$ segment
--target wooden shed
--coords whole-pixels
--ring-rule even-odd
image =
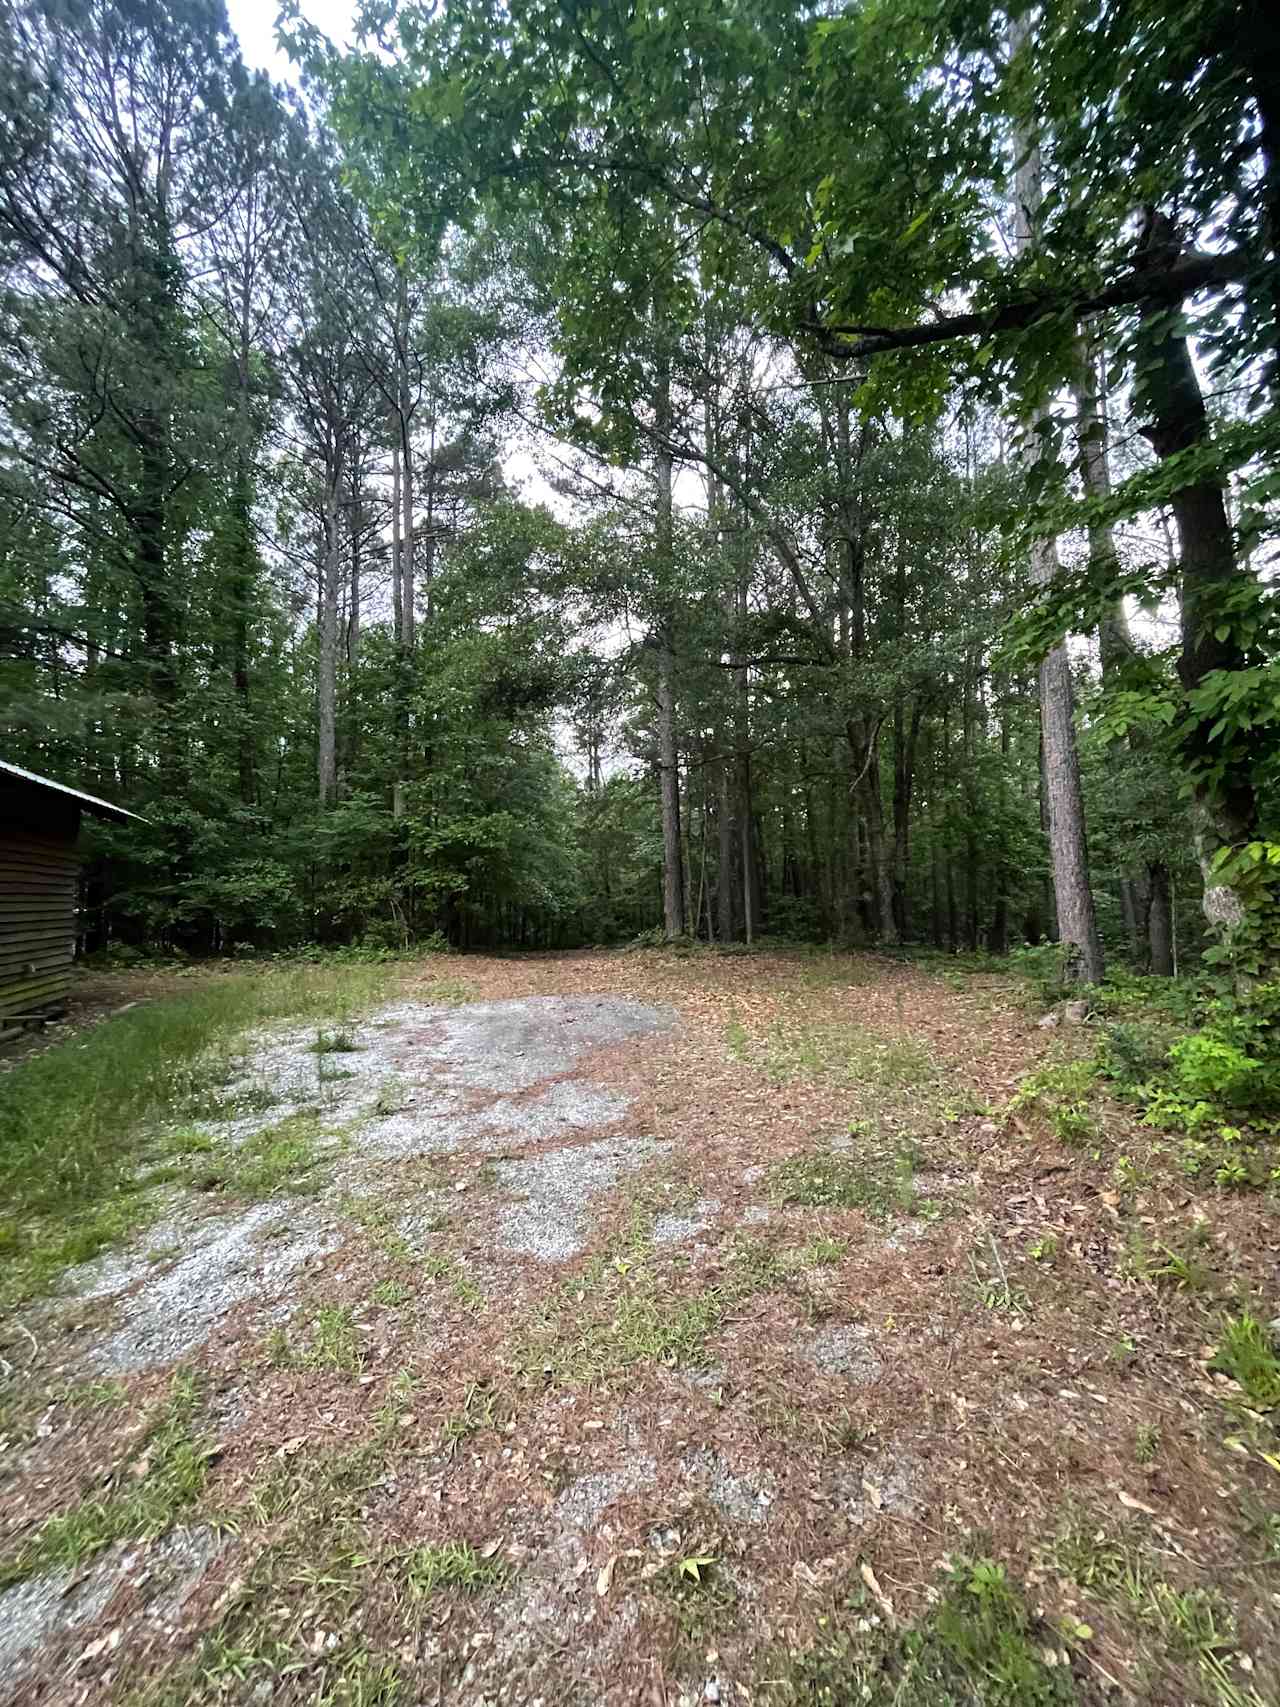
[[[80,858],[76,848],[83,813],[120,822],[138,817],[115,805],[0,760],[0,1037],[24,1019],[42,1017],[66,1003],[75,951]]]

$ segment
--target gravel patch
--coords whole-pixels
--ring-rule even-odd
[[[834,1480],[837,1503],[856,1524],[870,1521],[878,1512],[907,1517],[918,1515],[925,1503],[921,1490],[923,1470],[919,1459],[909,1452],[895,1452],[887,1450],[876,1455],[859,1471],[839,1471]]]
[[[591,1202],[625,1174],[636,1170],[649,1159],[669,1150],[672,1145],[644,1137],[625,1139],[605,1139],[549,1151],[534,1157],[497,1164],[500,1185],[521,1199],[503,1208],[495,1231],[499,1245],[513,1253],[530,1255],[545,1261],[563,1261],[581,1253],[589,1242]]]
[[[883,1361],[872,1348],[872,1335],[869,1329],[857,1324],[843,1324],[816,1330],[802,1342],[803,1355],[823,1369],[842,1376],[857,1384],[868,1384],[876,1379],[883,1370]]]
[[[731,1521],[760,1525],[767,1521],[776,1492],[776,1484],[771,1472],[760,1472],[752,1476],[734,1476],[719,1453],[701,1447],[686,1454],[680,1464],[686,1476],[705,1484],[709,1500]]]
[[[678,1243],[705,1230],[722,1207],[720,1200],[703,1198],[695,1202],[686,1213],[669,1212],[656,1216],[653,1227],[652,1238],[656,1246]]]
[[[104,1297],[133,1285],[136,1289],[117,1306],[124,1323],[89,1354],[89,1367],[114,1375],[174,1362],[201,1344],[220,1320],[245,1301],[257,1298],[268,1304],[277,1302],[287,1291],[297,1271],[314,1258],[333,1250],[340,1243],[337,1228],[319,1221],[313,1206],[277,1201],[258,1204],[233,1217],[213,1217],[186,1228],[180,1235],[183,1253],[175,1262],[158,1266],[149,1262],[144,1250],[112,1259],[87,1279],[87,1296]],[[156,1248],[155,1229],[149,1230],[147,1249]]]
[[[592,1529],[608,1507],[618,1499],[652,1485],[656,1475],[656,1462],[649,1456],[639,1456],[617,1470],[595,1472],[576,1479],[563,1490],[552,1507],[552,1515],[561,1525],[582,1530]]]
[[[114,1550],[83,1571],[70,1569],[41,1574],[0,1593],[0,1681],[14,1681],[52,1640],[79,1627],[91,1624],[103,1611],[117,1587],[127,1580],[144,1591],[147,1602],[143,1617],[148,1625],[168,1628],[224,1545],[215,1531],[204,1526],[177,1529],[155,1542]]]
[[[387,1159],[471,1148],[486,1153],[618,1122],[628,1110],[625,1098],[580,1081],[553,1083],[534,1096],[518,1096],[566,1072],[589,1051],[670,1030],[676,1023],[673,1010],[613,996],[539,997],[447,1007],[411,1002],[390,1005],[362,1023],[342,1028],[345,1049],[317,1054],[315,1025],[250,1035],[237,1072],[219,1094],[227,1104],[243,1101],[251,1107],[226,1119],[195,1121],[198,1130],[235,1145],[293,1113],[312,1111],[331,1123],[361,1122],[359,1155]]]
[[[451,1092],[434,1087],[419,1095],[418,1102],[430,1101],[431,1107],[408,1106],[385,1118],[373,1117],[360,1133],[359,1148],[362,1155],[392,1160],[419,1154],[444,1154],[464,1150],[484,1156],[571,1133],[617,1124],[629,1112],[628,1099],[579,1080],[556,1081],[536,1096],[496,1098],[480,1109],[466,1107]]]

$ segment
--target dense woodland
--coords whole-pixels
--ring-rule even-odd
[[[993,950],[1060,940],[1067,973],[1096,980],[1106,961],[1166,973],[1208,951],[1248,974],[1276,956],[1280,841],[1280,694],[1274,542],[1280,409],[1280,58],[1260,0],[1053,0],[1015,17],[961,0],[446,0],[368,5],[357,48],[339,53],[298,15],[281,22],[298,74],[287,88],[245,69],[219,0],[4,0],[0,30],[0,750],[7,759],[131,806],[146,822],[93,829],[85,940],[215,951],[320,942],[557,945],[693,936],[723,944],[777,937]]]

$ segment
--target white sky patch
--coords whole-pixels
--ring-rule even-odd
[[[230,24],[239,41],[243,59],[250,69],[265,69],[276,80],[297,82],[297,69],[279,46],[276,35],[277,0],[226,0]],[[350,46],[354,7],[353,0],[303,0],[299,10],[332,41],[342,46]]]

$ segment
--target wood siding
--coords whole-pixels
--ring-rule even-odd
[[[36,1013],[67,1000],[75,947],[79,868],[76,844],[79,825],[79,810],[39,799],[35,791],[0,786],[0,1025],[12,1015]]]

